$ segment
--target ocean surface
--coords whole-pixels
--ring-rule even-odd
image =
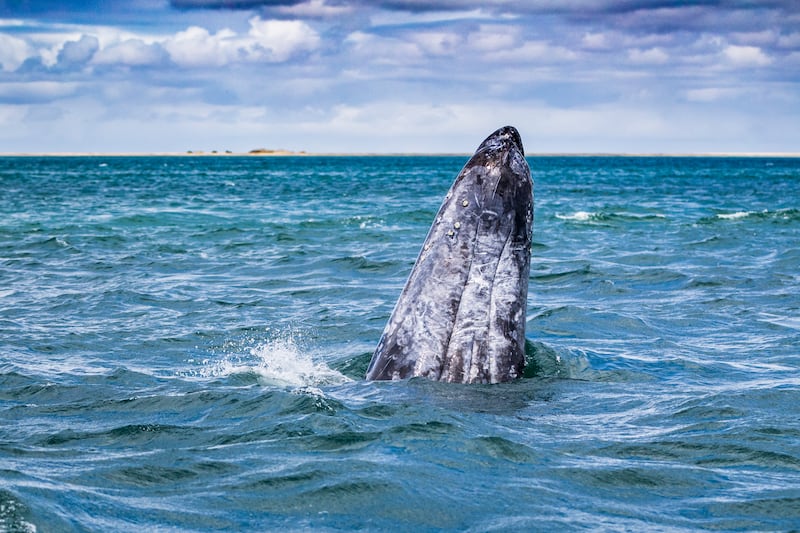
[[[366,366],[444,195],[467,157],[196,157],[0,157],[0,531],[263,531],[278,530],[463,531],[782,531],[800,528],[800,158],[529,157],[535,184],[535,217],[528,308],[526,377],[510,384],[466,386],[425,381],[365,382]]]

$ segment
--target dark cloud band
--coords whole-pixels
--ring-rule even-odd
[[[281,7],[297,5],[304,2],[297,0],[171,0],[170,3],[172,7],[180,9],[250,9],[266,7]]]

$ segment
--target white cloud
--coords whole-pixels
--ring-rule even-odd
[[[571,61],[578,57],[576,53],[564,47],[558,46],[554,46],[547,42],[543,41],[527,41],[515,46],[511,46],[504,49],[491,52],[484,55],[484,59],[491,62],[526,63],[547,63]]]
[[[518,28],[506,26],[486,25],[481,25],[478,30],[470,33],[467,37],[467,43],[471,50],[483,53],[490,53],[508,49],[514,46],[518,41],[518,37],[520,32]]]
[[[416,12],[408,11],[378,11],[370,16],[370,23],[372,27],[391,26],[428,25],[433,24],[454,22],[464,20],[496,20],[496,16],[479,8],[471,10],[453,10],[449,11],[437,10],[425,10]]]
[[[421,47],[416,43],[393,37],[386,37],[367,32],[357,31],[349,34],[344,41],[353,56],[352,59],[360,66],[358,62],[367,61],[379,65],[399,66],[420,61],[424,56]]]
[[[530,41],[524,43],[519,50],[519,55],[521,59],[534,60],[545,60],[549,62],[558,61],[570,61],[575,59],[579,56],[570,49],[560,46],[556,46],[550,43],[541,41]]]
[[[345,41],[356,58],[378,65],[418,65],[429,68],[432,75],[441,75],[442,70],[426,60],[438,57],[452,57],[459,60],[467,60],[476,67],[484,62],[546,60],[561,60],[574,58],[575,54],[566,48],[551,46],[544,42],[534,41],[524,42],[520,37],[522,32],[519,27],[499,25],[482,25],[473,31],[465,34],[457,31],[409,30],[401,32],[396,32],[389,36],[373,32],[355,31],[348,35]]]
[[[212,66],[221,66],[236,58],[237,50],[236,34],[227,28],[213,34],[204,28],[193,26],[178,33],[173,37],[165,41],[163,45],[173,61],[179,65],[191,67]]]
[[[6,34],[0,33],[0,66],[3,70],[10,71],[16,70],[25,60],[34,55],[34,50],[26,41]]]
[[[800,32],[794,32],[785,35],[781,35],[778,39],[777,43],[780,47],[792,49],[796,48],[800,48]]]
[[[629,102],[572,108],[559,108],[540,102],[507,102],[488,99],[447,103],[410,103],[388,98],[358,105],[338,105],[328,109],[317,109],[303,117],[289,116],[277,118],[283,132],[290,137],[303,137],[307,143],[304,149],[314,150],[382,152],[471,152],[488,132],[502,125],[511,124],[520,130],[526,150],[530,154],[546,152],[691,152],[719,150],[747,134],[748,125],[743,117],[729,116],[713,121],[714,113],[688,107],[660,108],[630,106]],[[714,139],[714,143],[704,144],[703,139]]]
[[[243,47],[250,50],[252,56],[259,56],[270,61],[285,61],[296,52],[305,51],[311,51],[319,47],[321,39],[318,33],[306,23],[298,20],[263,20],[255,17],[249,20],[251,26],[248,36],[254,42],[250,43],[245,42]],[[268,51],[265,55],[260,54],[264,50]]]
[[[606,33],[585,33],[581,40],[582,45],[585,49],[590,50],[605,51],[611,49],[611,40]]]
[[[391,137],[401,134],[416,135],[423,129],[428,133],[450,130],[456,122],[462,125],[460,105],[443,105],[419,103],[409,103],[390,99],[386,101],[377,101],[358,105],[340,104],[334,106],[321,125],[318,120],[305,125],[312,129],[322,128],[328,131],[344,134],[348,132]]]
[[[101,65],[113,65],[136,66],[155,65],[163,61],[165,54],[164,50],[157,44],[148,44],[139,39],[129,39],[124,41],[110,44],[98,51],[93,58],[93,63]]]
[[[45,81],[31,81],[29,82],[8,82],[0,84],[0,99],[15,102],[31,102],[50,101],[74,95],[80,84],[73,82]]]
[[[775,30],[771,29],[767,29],[756,32],[736,32],[731,34],[731,36],[737,43],[756,46],[767,46],[776,42],[777,38],[777,34]]]
[[[163,45],[173,61],[179,65],[191,67],[212,66],[217,67],[236,62],[284,62],[297,52],[315,50],[319,45],[321,40],[319,34],[305,22],[288,20],[264,20],[254,17],[249,20],[250,28],[246,35],[241,35],[229,29],[224,29],[212,34],[205,28],[193,26],[164,41]]]
[[[685,92],[685,96],[688,101],[693,102],[709,103],[732,98],[740,95],[742,91],[738,89],[713,87],[709,87],[705,88],[691,89]]]
[[[0,18],[0,28],[17,28],[22,27],[26,25],[26,21],[22,19],[6,19]]]
[[[519,128],[528,153],[555,152],[682,152],[742,150],[764,151],[789,150],[791,136],[776,145],[777,134],[765,139],[755,136],[753,117],[745,113],[711,111],[712,107],[694,105],[655,107],[627,102],[560,108],[543,102],[498,100],[490,98],[449,100],[442,95],[427,102],[377,94],[371,102],[290,107],[282,106],[235,106],[206,104],[191,98],[191,93],[137,97],[135,85],[118,95],[129,104],[112,109],[91,95],[70,98],[62,117],[55,113],[45,129],[30,122],[19,122],[19,112],[32,110],[35,106],[0,106],[0,136],[6,151],[76,151],[170,151],[225,149],[243,151],[260,146],[316,151],[369,152],[471,152],[489,131],[508,123]],[[790,115],[778,126],[785,137],[797,116]],[[43,92],[64,90],[54,84],[38,88]],[[16,92],[27,90],[22,83]]]
[[[730,45],[723,49],[723,55],[730,64],[739,67],[759,67],[766,66],[772,63],[772,59],[763,52],[759,47],[751,46],[746,46]]]
[[[661,48],[652,48],[647,50],[633,49],[628,51],[628,57],[632,63],[646,65],[658,65],[667,63],[669,59],[669,55]]]
[[[411,39],[420,46],[422,50],[431,55],[451,55],[457,53],[463,41],[462,36],[454,32],[437,32],[423,31],[412,35]]]
[[[320,35],[307,23],[299,20],[264,20],[258,17],[251,17],[248,32],[237,32],[227,28],[212,32],[202,26],[191,26],[174,34],[139,34],[105,26],[53,25],[50,32],[40,28],[18,37],[0,33],[0,69],[7,71],[16,71],[27,59],[36,58],[46,67],[75,68],[88,64],[134,66],[161,65],[167,56],[180,67],[221,67],[232,63],[263,62],[284,62],[298,53],[316,50],[322,43]]]

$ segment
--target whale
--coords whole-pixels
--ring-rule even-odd
[[[498,383],[510,381],[522,376],[525,363],[525,329],[533,218],[533,183],[519,132],[511,125],[495,131],[484,140],[456,177],[437,213],[409,276],[378,342],[366,372],[367,380],[400,380],[416,377],[451,383]]]

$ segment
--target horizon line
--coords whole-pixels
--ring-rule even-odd
[[[313,152],[276,149],[278,150],[254,150],[247,152],[188,150],[184,152],[89,152],[85,151],[75,152],[14,152],[0,153],[0,157],[290,157],[294,156],[299,157],[470,157],[473,153],[461,152]],[[724,152],[541,152],[525,153],[526,157],[731,157],[800,158],[800,152],[745,152],[728,151]]]

